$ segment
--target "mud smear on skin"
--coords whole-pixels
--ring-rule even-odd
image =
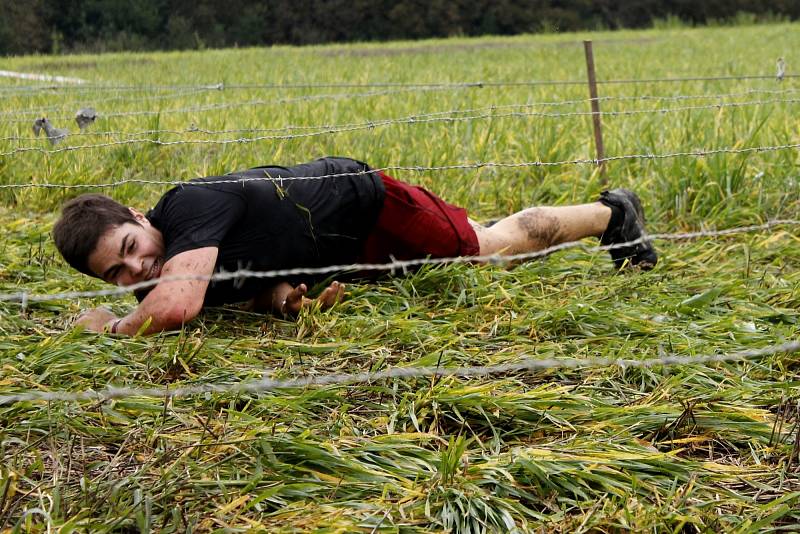
[[[556,244],[559,235],[561,231],[561,226],[557,218],[552,215],[548,215],[542,210],[536,208],[532,208],[521,214],[519,218],[518,223],[526,234],[531,243],[538,247],[545,248]]]

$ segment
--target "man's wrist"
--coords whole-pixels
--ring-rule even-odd
[[[104,330],[112,334],[117,334],[119,325],[124,318],[115,318],[105,324]]]

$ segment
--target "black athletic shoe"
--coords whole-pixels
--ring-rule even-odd
[[[612,219],[607,229],[601,237],[601,245],[609,245],[633,241],[647,236],[644,215],[640,200],[634,192],[624,189],[616,189],[609,191],[603,191],[600,196],[599,202],[613,209],[618,208],[622,215],[622,221],[612,215]],[[618,270],[626,264],[646,270],[652,269],[657,262],[657,256],[651,240],[645,239],[644,241],[635,245],[610,249],[609,252]]]

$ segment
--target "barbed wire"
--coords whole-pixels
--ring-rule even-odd
[[[241,128],[218,130],[209,130],[196,127],[192,127],[181,130],[158,129],[126,133],[121,131],[84,132],[70,135],[83,136],[136,135],[200,133],[214,134],[237,133],[282,132],[300,130],[315,130],[364,125],[372,125],[379,121],[394,120],[409,120],[463,113],[483,112],[491,110],[496,110],[520,108],[543,106],[543,107],[558,106],[587,102],[587,99],[574,100],[486,106],[477,108],[465,108],[415,114],[399,119],[381,119],[370,121],[354,123],[310,125],[288,125],[283,127],[267,128]],[[0,140],[29,140],[36,141],[41,139],[34,137],[9,136],[0,138]]]
[[[214,184],[241,183],[252,181],[275,181],[280,183],[299,180],[316,180],[363,175],[372,172],[390,172],[399,171],[422,172],[436,172],[458,170],[475,170],[487,168],[515,168],[550,167],[568,165],[598,165],[602,163],[627,160],[657,160],[681,157],[705,157],[722,154],[740,154],[770,152],[800,148],[800,142],[782,145],[733,148],[703,149],[662,154],[636,154],[609,156],[602,158],[553,161],[509,162],[479,162],[433,166],[389,166],[364,171],[328,174],[317,176],[303,176],[275,178],[271,177],[240,177],[201,182],[195,181],[147,180],[133,178],[104,183],[85,183],[73,184],[51,183],[24,183],[0,184],[0,189],[42,188],[47,189],[96,189],[115,188],[130,184],[172,186],[201,186]],[[81,147],[66,147],[62,149],[51,150],[39,149],[27,149],[22,151],[39,152],[47,154],[76,150]],[[248,143],[259,140],[256,138],[245,138],[229,141],[216,141],[212,144]],[[187,140],[170,142],[151,140],[151,144],[162,145],[187,144]],[[125,144],[125,142],[113,142],[106,145]],[[0,153],[0,156],[8,155],[12,153]]]
[[[51,391],[27,391],[19,393],[0,395],[0,405],[22,402],[39,401],[60,402],[97,401],[136,397],[171,399],[212,393],[225,394],[260,393],[274,390],[355,384],[368,384],[384,380],[433,377],[463,377],[486,376],[505,373],[565,368],[572,369],[610,367],[614,366],[622,369],[717,363],[728,363],[784,353],[794,353],[800,351],[800,341],[790,341],[757,349],[750,349],[727,353],[684,356],[673,354],[648,359],[604,358],[574,358],[566,359],[525,357],[521,361],[491,365],[450,367],[426,366],[397,367],[383,371],[352,373],[338,373],[287,379],[274,379],[266,376],[270,371],[265,371],[262,379],[233,383],[206,383],[172,388],[166,387],[121,387],[109,386],[100,390],[88,390],[72,392],[63,390]]]
[[[491,109],[501,109],[527,107],[556,107],[569,105],[582,104],[589,102],[591,99],[582,98],[580,99],[554,101],[532,102],[521,104],[512,104],[496,105],[473,108],[460,108],[448,110],[416,114],[413,116],[423,117],[459,113],[465,113],[483,111]],[[291,125],[286,127],[267,129],[241,129],[219,130],[219,132],[260,131],[289,131],[299,129],[306,129],[330,127],[335,125],[321,125],[317,126],[309,125]],[[95,135],[114,134],[119,132],[110,131],[112,132],[85,132],[78,135]],[[174,130],[150,130],[146,133],[166,132],[167,133],[174,132]],[[785,90],[781,92],[787,94],[800,92],[800,90]],[[603,97],[598,100],[615,99],[618,97]],[[38,113],[31,112],[31,116],[38,116]],[[16,140],[17,138],[0,138]],[[649,97],[645,96],[641,99],[646,99]],[[638,98],[636,97],[625,97],[628,98]],[[8,113],[13,114],[13,111]]]
[[[677,101],[695,99],[712,99],[729,98],[759,94],[770,94],[774,95],[781,94],[792,94],[800,92],[800,89],[791,88],[777,90],[767,89],[751,89],[743,91],[724,93],[681,94],[671,95],[614,95],[599,97],[599,101],[654,100],[673,100]],[[584,102],[590,102],[592,98],[586,98]]]
[[[233,90],[270,89],[277,90],[300,89],[383,88],[442,88],[446,89],[472,87],[505,87],[587,85],[587,80],[569,80],[469,81],[441,82],[360,82],[320,83],[291,83],[237,84],[220,82],[208,84],[190,85],[185,84],[163,85],[133,85],[83,84],[78,87],[49,85],[27,86],[9,86],[8,90],[31,92],[38,91],[137,91],[141,92],[152,91],[179,90],[219,87],[223,90]],[[723,75],[613,79],[597,80],[598,84],[630,85],[639,84],[674,83],[719,81],[775,80],[775,75],[748,74]],[[784,80],[800,77],[800,74],[786,74]],[[7,89],[0,87],[0,92]]]
[[[800,340],[760,348],[727,353],[692,356],[670,355],[639,360],[622,358],[544,359],[525,358],[521,361],[487,366],[437,367],[405,367],[376,372],[340,373],[280,380],[267,377],[258,380],[235,383],[208,383],[175,388],[134,388],[109,386],[102,390],[70,391],[30,391],[0,396],[0,405],[31,401],[99,401],[129,397],[177,398],[206,393],[256,393],[282,389],[366,383],[390,379],[441,376],[482,376],[512,372],[567,368],[607,367],[633,368],[742,361],[746,359],[800,351]],[[62,293],[50,295],[33,295],[23,292],[0,295],[0,301],[18,301],[22,303],[123,294],[173,280],[226,280],[250,277],[271,278],[301,274],[323,274],[340,271],[358,271],[371,270],[402,271],[423,265],[482,261],[493,263],[503,263],[542,257],[561,250],[578,247],[594,252],[632,246],[647,240],[674,240],[722,236],[768,229],[780,225],[799,225],[799,220],[775,219],[763,224],[724,229],[670,234],[655,234],[625,243],[607,246],[587,247],[583,242],[570,242],[532,253],[501,257],[496,255],[398,261],[385,264],[356,264],[311,268],[299,268],[257,272],[246,270],[215,274],[209,277],[167,277],[113,290]],[[713,149],[663,154],[637,154],[595,159],[547,162],[497,163],[492,162],[430,167],[388,167],[382,170],[434,171],[491,167],[519,167],[598,163],[626,159],[659,159],[672,157],[772,151],[799,148],[800,143],[776,146]],[[255,88],[432,87],[443,88],[518,85],[566,84],[583,85],[585,81],[543,81],[539,82],[499,82],[438,85],[360,84],[272,84],[268,86],[229,86],[225,88]],[[371,128],[390,124],[468,120],[502,116],[494,114],[471,117],[425,117],[415,116],[319,128],[329,130],[340,128]],[[609,116],[667,112],[742,106],[777,102],[794,103],[796,99],[671,108],[601,112]],[[640,80],[605,80],[597,83],[644,83],[690,81],[769,79],[773,76],[723,76]],[[290,136],[266,136],[262,138],[194,141],[221,144],[321,135],[335,132],[323,131]],[[112,187],[126,183],[139,183],[169,185],[188,185],[196,182],[158,182],[139,180],[126,180],[109,184],[69,184],[61,187]],[[188,108],[174,112],[189,112],[264,104],[265,100]],[[129,144],[116,142],[51,150],[34,149],[17,151],[36,151],[50,154],[86,148]],[[546,113],[511,113],[504,116],[585,116],[592,112]],[[274,101],[278,103],[338,97],[331,94]],[[59,187],[60,184],[4,184],[0,187]],[[283,179],[318,179],[355,175],[364,173],[343,173],[316,177],[295,177]],[[128,140],[163,145],[188,144],[180,141]],[[124,112],[106,116],[124,116],[170,112],[164,111]],[[474,110],[451,110],[440,114],[473,112]],[[246,181],[240,178],[235,180],[222,180],[215,183]]]
[[[702,230],[690,232],[651,234],[627,242],[608,245],[590,246],[581,241],[566,242],[537,251],[511,255],[480,255],[437,258],[424,258],[408,260],[397,260],[387,263],[356,263],[318,267],[302,267],[261,271],[244,269],[228,272],[220,272],[209,275],[171,275],[130,285],[100,290],[86,291],[74,291],[50,294],[31,294],[26,291],[7,293],[0,293],[0,302],[19,302],[25,307],[29,303],[124,295],[137,290],[150,288],[162,282],[189,281],[217,281],[240,280],[248,278],[284,278],[303,274],[310,275],[355,272],[384,271],[404,273],[411,269],[427,265],[441,265],[459,263],[478,263],[507,264],[544,257],[560,251],[575,248],[582,248],[588,253],[594,253],[629,247],[651,240],[677,241],[708,237],[720,237],[771,229],[777,226],[800,226],[800,220],[792,219],[773,219],[764,223],[717,230]]]
[[[671,100],[676,101],[694,99],[714,99],[729,98],[759,94],[792,94],[800,92],[800,89],[783,89],[779,90],[757,89],[753,89],[745,91],[715,94],[667,95],[627,95],[598,97],[597,101],[604,102],[639,100]],[[0,116],[13,117],[23,115],[31,117],[40,117],[44,111],[63,110],[65,105],[53,106],[47,108],[33,108],[22,110],[12,110],[0,112]],[[526,106],[530,107],[541,106],[558,106],[582,104],[590,102],[591,98],[576,99],[544,102],[531,102],[523,104],[514,104],[503,106],[493,106],[499,108],[505,107]],[[130,101],[142,101],[176,97],[191,94],[207,94],[213,88],[203,88],[198,90],[138,99],[126,99]],[[115,132],[83,132],[75,135],[101,135]],[[91,105],[96,106],[97,102],[119,99],[123,97],[111,97],[106,99],[92,100]],[[454,112],[480,111],[489,107],[471,109],[469,110],[450,110]],[[74,102],[82,105],[87,102],[83,100]]]
[[[437,87],[432,87],[421,89],[393,89],[356,93],[334,93],[319,95],[309,95],[294,97],[274,99],[260,99],[244,101],[227,102],[178,108],[170,108],[159,110],[120,111],[102,114],[104,118],[115,117],[146,116],[191,113],[256,106],[285,104],[326,100],[347,99],[389,95],[412,92],[431,91],[440,91],[444,89]],[[74,116],[52,116],[50,120],[72,120]],[[26,122],[31,119],[6,119],[6,122]]]
[[[340,93],[321,95],[314,95],[272,100],[254,100],[238,102],[209,104],[202,106],[193,106],[160,110],[146,110],[113,112],[101,114],[105,118],[139,116],[162,114],[166,115],[171,114],[192,113],[239,107],[279,104],[331,99],[356,98],[366,96],[381,96],[395,93],[391,92],[352,93]],[[783,90],[755,90],[732,93],[712,95],[677,95],[660,97],[656,95],[606,96],[597,99],[602,102],[641,100],[658,100],[718,99],[757,94],[790,94],[800,92],[796,89],[785,89]],[[593,99],[582,98],[578,99],[545,102],[491,106],[469,110],[453,110],[441,112],[434,112],[441,114],[445,113],[478,111],[493,108],[500,109],[504,108],[545,106],[549,107],[582,104],[589,102]],[[11,111],[0,113],[0,115],[12,116],[26,115],[28,118],[13,118],[5,122],[20,123],[28,122],[33,117],[42,115],[41,110]],[[792,102],[796,99],[782,100],[775,99],[760,101],[764,103],[776,102]],[[51,120],[72,120],[72,116],[51,117]],[[604,114],[616,113],[620,115],[625,110],[600,112]],[[727,105],[722,101],[719,105]]]
[[[121,96],[115,96],[100,98],[91,98],[91,105],[96,107],[98,103],[113,102],[139,102],[172,99],[202,94],[205,95],[214,90],[213,88],[203,88],[176,92],[163,95],[150,96],[133,98]],[[61,104],[45,107],[40,107],[17,110],[12,110],[0,112],[0,117],[12,117],[22,115],[40,116],[44,113],[55,111],[67,111],[68,105],[83,107],[85,106],[87,99],[82,99],[59,103]]]
[[[231,133],[253,133],[283,131],[292,131],[296,129],[310,130],[314,129],[318,131],[296,134],[272,135],[244,138],[251,140],[288,140],[366,130],[401,124],[425,124],[441,122],[451,123],[466,122],[488,119],[542,117],[553,118],[582,117],[596,115],[609,117],[648,114],[664,114],[715,109],[740,108],[770,104],[793,104],[800,103],[800,98],[789,99],[769,99],[739,102],[720,102],[713,104],[675,107],[625,110],[556,112],[524,111],[497,113],[497,110],[512,109],[524,109],[554,103],[526,104],[511,104],[461,110],[457,109],[392,118],[376,119],[364,122],[310,126],[288,126],[280,128],[245,128],[221,130],[208,130],[195,127],[182,130],[152,130],[130,133],[110,131],[87,134],[94,136],[126,136],[130,137],[148,135],[182,135],[202,133],[209,135],[219,135]],[[101,148],[123,144],[171,143],[159,140],[135,138],[107,143],[76,145],[75,149]],[[212,144],[226,142],[240,142],[240,138],[226,140],[198,139],[171,142],[190,144]],[[22,152],[36,151],[39,147],[19,147],[10,152],[0,153],[7,156]],[[0,140],[31,141],[40,141],[35,137],[19,137],[11,136]],[[477,115],[451,116],[471,112],[484,112]]]
[[[147,85],[129,86],[106,84],[83,84],[79,86],[73,86],[67,91],[62,91],[68,87],[61,85],[50,84],[38,85],[23,85],[19,84],[0,86],[0,93],[9,96],[25,95],[34,98],[38,97],[38,93],[44,93],[50,96],[60,93],[79,94],[93,92],[106,92],[115,91],[119,93],[148,93],[164,91],[209,90],[224,90],[224,83],[219,82],[210,84],[178,84],[170,86]]]

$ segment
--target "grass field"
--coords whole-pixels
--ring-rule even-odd
[[[560,368],[468,378],[415,378],[237,394],[218,393],[175,398],[135,397],[83,402],[27,401],[0,405],[0,532],[305,532],[611,532],[759,532],[797,529],[800,522],[800,354],[780,353],[738,362],[644,368]],[[532,358],[647,358],[717,354],[764,347],[800,338],[800,238],[795,226],[720,238],[657,242],[662,261],[652,272],[615,274],[607,254],[574,249],[509,270],[494,266],[441,265],[373,284],[350,285],[346,301],[327,312],[307,312],[294,322],[228,308],[209,310],[178,333],[126,339],[74,331],[69,323],[81,309],[104,304],[121,314],[135,306],[133,297],[0,304],[0,393],[100,389],[107,385],[172,388],[209,383],[229,384],[263,377],[287,378],[420,366],[492,365]],[[519,112],[588,112],[586,85],[473,86],[410,90],[399,87],[233,88],[238,84],[433,83],[475,81],[583,80],[586,73],[580,34],[297,48],[242,49],[180,53],[7,58],[3,69],[84,78],[91,86],[56,90],[25,90],[32,82],[0,79],[0,184],[92,184],[124,180],[182,180],[270,163],[290,164],[326,155],[349,155],[379,167],[563,161],[594,157],[591,117],[526,115]],[[600,96],[635,97],[601,102],[604,112],[706,106],[705,108],[604,116],[606,151],[609,156],[784,145],[800,142],[797,78],[602,84]],[[726,228],[800,216],[797,148],[768,151],[609,162],[609,183],[638,190],[654,233]],[[591,34],[600,80],[771,74],[780,55],[797,71],[800,26],[778,25]],[[529,206],[594,200],[604,185],[594,165],[394,172],[399,178],[428,187],[483,220]],[[56,253],[48,234],[62,201],[90,189],[0,188],[0,291],[44,294],[104,287],[69,270]],[[55,149],[116,142],[119,144],[51,153],[48,141],[32,137],[31,124],[42,114],[74,133]],[[168,186],[130,184],[102,190],[142,209],[151,207]],[[101,118],[80,137],[72,118],[78,107],[94,105]],[[472,120],[380,122],[468,108],[481,111],[438,115]],[[156,142],[240,139],[244,142],[164,145]],[[140,88],[222,83],[225,89]],[[229,129],[271,129],[275,131],[208,133]],[[309,136],[252,140],[254,136]],[[560,105],[501,108],[546,102]],[[112,91],[97,84],[132,86]]]

